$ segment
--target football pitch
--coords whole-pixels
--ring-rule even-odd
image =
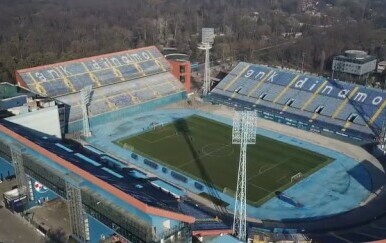
[[[232,139],[232,128],[228,125],[194,115],[171,123],[148,130],[136,135],[116,141],[120,146],[132,149],[137,153],[161,163],[168,167],[188,176],[213,185],[218,189],[232,195],[236,191],[238,166],[240,146],[231,144]],[[276,191],[284,190],[296,182],[291,182],[291,178],[300,172],[304,177],[316,171],[333,160],[329,157],[272,139],[257,134],[256,145],[248,145],[247,154],[247,199],[249,203],[256,205],[260,204],[275,195]]]

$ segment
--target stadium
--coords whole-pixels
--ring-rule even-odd
[[[24,98],[29,112],[0,120],[0,150],[3,163],[14,164],[17,178],[25,177],[26,189],[23,207],[34,207],[41,196],[31,186],[37,181],[49,189],[47,198],[60,197],[69,201],[74,236],[83,241],[96,242],[100,234],[90,222],[90,232],[82,229],[89,228],[86,218],[103,223],[105,235],[114,232],[131,242],[186,242],[193,236],[201,237],[233,234],[232,226],[239,162],[240,146],[232,143],[232,120],[236,110],[254,110],[257,114],[256,144],[248,145],[247,162],[247,206],[248,238],[257,240],[259,232],[294,235],[357,225],[376,214],[365,210],[381,197],[386,176],[382,167],[386,94],[380,90],[280,68],[241,62],[203,98],[186,94],[183,83],[173,76],[168,62],[155,46],[141,48],[16,71],[16,81],[19,88],[32,93],[35,101]],[[92,86],[86,110],[91,136],[85,136],[85,112],[80,93],[86,86]],[[18,96],[7,100],[8,104],[17,103]]]

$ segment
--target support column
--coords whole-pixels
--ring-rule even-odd
[[[23,155],[23,150],[20,146],[16,144],[12,144],[10,147],[12,160],[15,170],[15,174],[18,188],[20,193],[26,195],[28,200],[29,201],[33,200],[33,194],[29,185],[27,176],[24,169],[24,165],[23,158],[22,153]]]
[[[88,219],[86,214],[83,209],[82,205],[81,192],[80,188],[78,186],[66,181],[66,192],[68,209],[72,233],[73,237],[80,242],[88,242],[90,239]]]

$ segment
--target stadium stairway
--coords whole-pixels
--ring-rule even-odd
[[[333,119],[335,119],[339,114],[342,110],[347,104],[351,99],[356,92],[359,88],[360,87],[355,87],[350,93],[348,97],[345,98],[345,99],[340,105],[332,116]]]
[[[315,92],[310,98],[306,101],[301,109],[303,112],[306,109],[309,104],[311,104],[312,101],[318,96],[321,91],[328,83],[327,79]]]
[[[272,70],[270,70],[265,77],[262,77],[264,78],[259,81],[261,82],[258,82],[254,88],[249,92],[247,96],[249,97],[250,96],[255,92],[256,92],[257,89],[265,82],[266,82],[266,81],[274,71]]]
[[[376,112],[370,119],[369,124],[372,125],[377,119],[384,109],[385,109],[386,105],[386,100],[384,101],[383,102],[381,106],[380,106]]]
[[[276,97],[273,101],[273,103],[276,103],[288,90],[297,80],[299,77],[299,75],[296,75],[288,84]]]
[[[233,84],[250,66],[249,64],[245,66],[233,79],[228,82],[228,83],[224,88],[224,90],[228,90]]]

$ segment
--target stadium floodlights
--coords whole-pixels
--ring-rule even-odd
[[[91,135],[91,133],[89,125],[89,120],[88,116],[87,107],[90,102],[92,87],[93,86],[89,85],[81,89],[80,93],[81,99],[81,104],[83,116],[83,135],[86,137],[90,137]]]
[[[255,144],[256,142],[256,119],[257,121],[256,112],[254,111],[236,111],[234,114],[233,124],[232,135],[232,143],[235,144],[241,144],[243,130],[247,133],[246,136],[246,144]]]
[[[245,241],[247,236],[246,227],[246,196],[247,192],[246,189],[246,185],[247,147],[248,144],[256,144],[256,111],[236,111],[233,119],[232,140],[232,144],[240,144],[240,152],[238,174],[236,193],[236,197],[234,209],[233,233],[237,235],[238,239]]]

